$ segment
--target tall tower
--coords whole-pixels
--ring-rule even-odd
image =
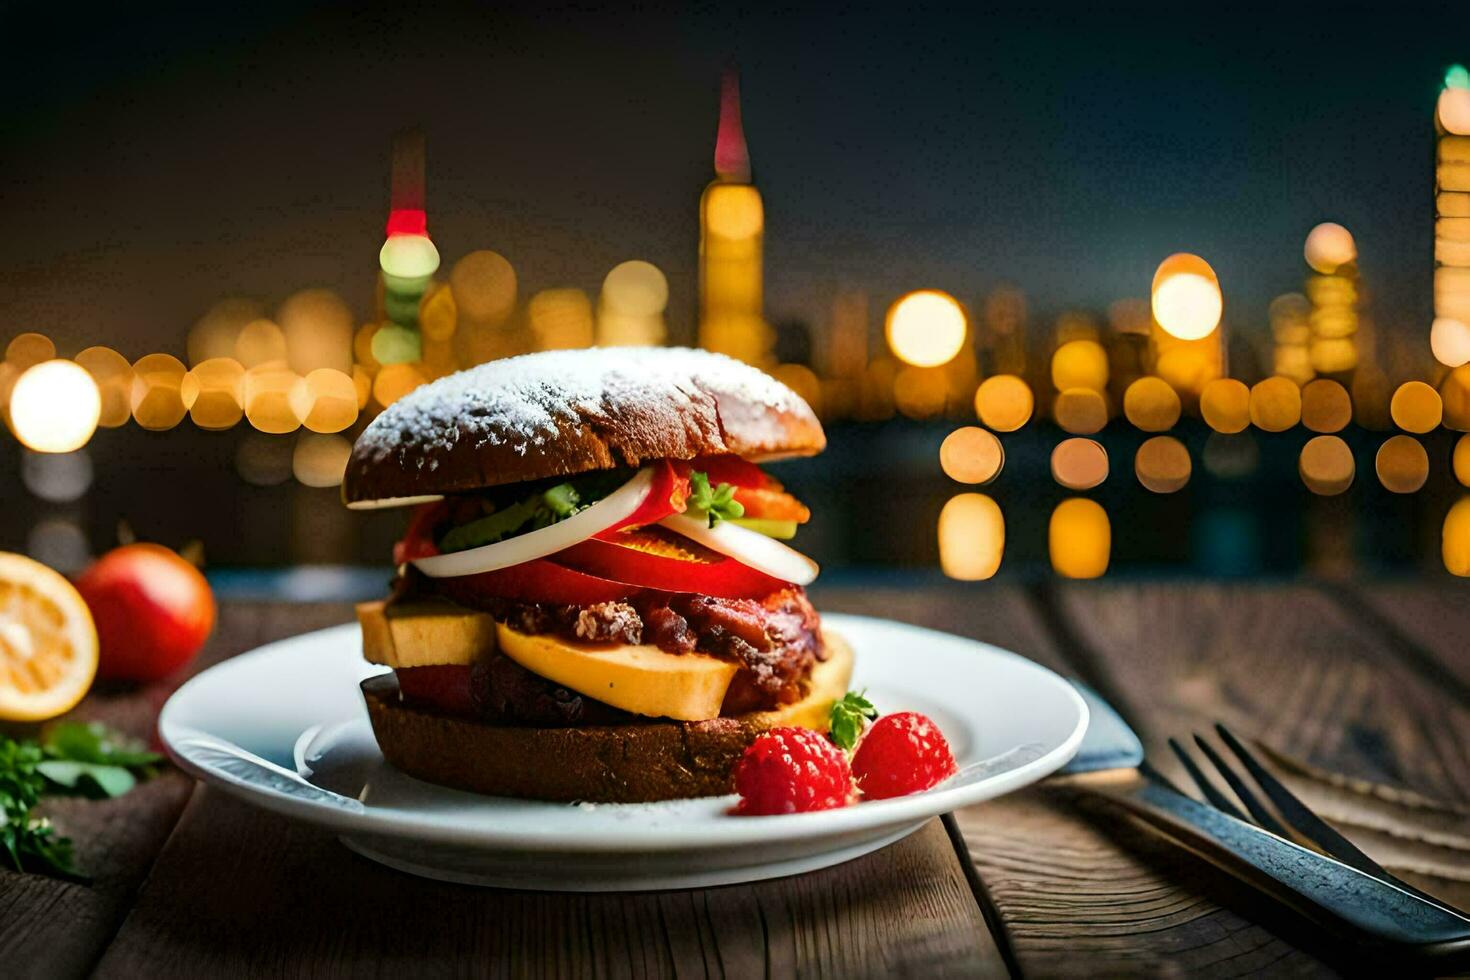
[[[763,314],[763,242],[764,214],[762,198],[752,181],[749,156],[742,127],[737,73],[731,68],[723,75],[719,119],[714,159],[716,176],[703,193],[700,204],[699,346],[760,366],[771,366],[774,335]]]

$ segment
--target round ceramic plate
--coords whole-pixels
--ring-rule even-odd
[[[880,711],[918,710],[935,720],[948,738],[962,771],[936,789],[895,800],[867,802],[835,811],[755,818],[730,816],[734,796],[645,804],[559,804],[481,796],[431,785],[396,771],[383,760],[372,735],[358,683],[384,669],[364,662],[356,624],[323,630],[265,646],[217,665],[183,685],[166,704],[160,718],[161,736],[175,762],[201,780],[265,808],[332,830],[349,847],[377,861],[413,873],[457,882],[549,890],[633,890],[710,886],[804,872],[849,860],[902,838],[934,816],[1014,790],[1057,770],[1073,756],[1087,726],[1087,710],[1075,690],[1057,675],[1017,655],[972,640],[879,619],[828,614],[823,625],[847,638],[856,653],[854,688],[865,688]]]

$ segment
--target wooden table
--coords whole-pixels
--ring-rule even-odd
[[[447,885],[400,874],[353,855],[325,833],[249,807],[172,771],[115,801],[57,800],[46,805],[97,879],[90,887],[0,870],[0,974],[7,976],[323,975],[328,974],[822,975],[847,978],[866,975],[1333,974],[1354,966],[1308,926],[1278,913],[1213,870],[1135,828],[1107,805],[1046,783],[935,821],[900,844],[839,867],[793,878],[706,890],[624,895],[517,893]],[[999,643],[1092,684],[1143,733],[1156,759],[1163,737],[1203,729],[1217,718],[1310,766],[1348,778],[1314,779],[1315,799],[1365,848],[1421,887],[1470,905],[1470,588],[1441,581],[1376,585],[1133,583],[827,588],[816,597],[822,609],[878,613]],[[350,619],[348,605],[227,604],[203,662],[216,661],[267,641]],[[146,734],[165,691],[93,694],[79,713]]]

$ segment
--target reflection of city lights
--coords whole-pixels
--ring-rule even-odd
[[[979,493],[962,493],[947,501],[940,514],[938,532],[941,566],[947,576],[959,580],[972,581],[988,579],[996,573],[1002,561],[1005,541],[1005,526],[1002,511],[992,498]]]
[[[1051,366],[1053,385],[1059,391],[1071,388],[1087,388],[1101,392],[1106,390],[1109,376],[1109,366],[1107,352],[1094,340],[1079,339],[1065,343],[1058,347],[1053,356]]]
[[[1404,494],[1417,492],[1424,485],[1428,475],[1428,458],[1424,446],[1409,435],[1395,435],[1386,440],[1380,447],[1375,458],[1375,470],[1384,488],[1391,492]]]
[[[1188,483],[1192,470],[1191,458],[1186,447],[1178,440],[1169,436],[1154,436],[1140,445],[1135,456],[1135,474],[1140,483],[1151,492],[1162,494],[1172,493],[1182,489]]]
[[[1180,340],[1197,340],[1209,335],[1219,323],[1223,310],[1223,301],[1217,277],[1211,267],[1200,257],[1186,253],[1178,253],[1165,259],[1156,271],[1152,289],[1152,310],[1155,319],[1165,332]]]
[[[1135,427],[1148,432],[1165,432],[1175,425],[1181,413],[1181,404],[1178,394],[1168,383],[1157,377],[1142,377],[1131,383],[1124,393],[1124,415]]]
[[[1053,450],[1050,461],[1051,474],[1056,482],[1065,488],[1078,491],[1092,489],[1105,481],[1109,474],[1109,460],[1105,448],[1094,440],[1082,438],[1069,438],[1060,442]]]
[[[946,437],[940,447],[940,458],[941,468],[950,478],[962,483],[981,484],[988,483],[997,476],[1004,464],[1004,451],[1000,442],[990,431],[974,426],[967,426],[955,430]]]
[[[1014,431],[1024,426],[1031,416],[1034,408],[1034,399],[1030,388],[1024,380],[1014,375],[997,375],[986,379],[976,390],[975,405],[978,417],[991,430],[1002,432]]]
[[[84,448],[71,452],[54,454],[46,453],[24,452],[21,463],[21,479],[27,490],[36,497],[54,503],[67,503],[80,499],[93,483],[94,468],[89,454]]]
[[[1270,377],[1262,380],[1251,388],[1249,394],[1249,414],[1251,422],[1257,427],[1268,432],[1281,432],[1290,429],[1301,420],[1302,410],[1301,389],[1290,379],[1279,377]]]
[[[949,362],[960,350],[966,338],[966,317],[963,309],[954,298],[943,292],[935,290],[922,290],[907,294],[892,305],[889,311],[886,324],[886,334],[889,345],[896,356],[907,363],[921,367],[937,366]]]
[[[1355,462],[1350,448],[1340,437],[1333,435],[1318,435],[1308,441],[1302,449],[1299,458],[1299,473],[1303,482],[1312,493],[1324,496],[1333,496],[1346,491],[1352,483],[1355,473]]]
[[[1352,405],[1351,398],[1346,388],[1336,381],[1328,379],[1317,379],[1306,384],[1301,390],[1301,421],[1308,430],[1320,433],[1330,433],[1340,431],[1352,420]]]
[[[1442,558],[1447,571],[1459,577],[1470,577],[1470,496],[1463,496],[1447,511],[1442,530]]]
[[[1074,435],[1091,435],[1101,430],[1108,422],[1108,411],[1106,399],[1099,392],[1089,389],[1076,388],[1063,391],[1056,398],[1053,405],[1053,417],[1059,427]]]
[[[1110,522],[1104,509],[1095,501],[1085,498],[1074,497],[1063,501],[1055,508],[1049,522],[1048,544],[1051,563],[1057,574],[1074,579],[1088,579],[1100,577],[1106,572],[1110,558],[1111,544]]]
[[[291,458],[292,472],[298,482],[311,487],[329,487],[340,485],[351,450],[351,444],[343,436],[308,432],[297,437]]]
[[[1440,363],[1452,368],[1457,367],[1470,361],[1470,325],[1450,317],[1438,317],[1432,323],[1430,336],[1432,353]]]
[[[11,426],[17,438],[30,449],[44,453],[68,453],[85,445],[97,428],[101,405],[100,393],[90,374],[80,366],[68,360],[48,360],[27,368],[16,381],[11,392],[9,411]]]
[[[1321,274],[1330,275],[1340,267],[1354,261],[1357,256],[1356,247],[1352,234],[1342,225],[1332,222],[1324,222],[1314,227],[1307,236],[1304,248],[1305,260],[1312,269]]]
[[[500,254],[487,250],[478,250],[465,255],[455,263],[450,274],[450,286],[454,302],[461,317],[494,326],[502,322],[511,314],[516,298],[516,276],[510,263]]]
[[[95,346],[81,351],[75,358],[76,362],[88,371],[97,385],[101,396],[101,409],[98,423],[100,427],[113,428],[126,424],[131,417],[132,365],[120,353],[107,347]]]
[[[1457,439],[1452,458],[1452,470],[1458,482],[1465,486],[1470,488],[1470,435],[1462,435]]]
[[[304,379],[288,368],[278,364],[269,364],[249,369],[245,374],[242,389],[245,414],[252,426],[263,433],[280,434],[292,432],[300,427],[307,397]]]
[[[239,422],[243,414],[243,393],[244,367],[233,358],[217,357],[197,363],[185,376],[180,385],[180,397],[195,425],[205,430],[220,430],[230,428]]]
[[[1432,386],[1420,381],[1409,381],[1401,385],[1394,393],[1390,402],[1390,414],[1395,424],[1407,432],[1419,434],[1428,433],[1439,426],[1443,416],[1443,405],[1438,392]]]
[[[301,423],[308,429],[318,434],[335,433],[347,428],[355,422],[358,414],[358,391],[351,376],[341,371],[330,368],[318,368],[305,376],[306,401],[310,406]]]

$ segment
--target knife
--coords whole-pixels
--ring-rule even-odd
[[[1087,686],[1073,682],[1090,710],[1090,723],[1075,758],[1059,771],[1069,784],[1117,803],[1146,828],[1166,838],[1363,949],[1399,960],[1417,960],[1443,970],[1470,960],[1470,919],[1400,887],[1229,815],[1183,793],[1147,763],[1141,740],[1111,706]]]

